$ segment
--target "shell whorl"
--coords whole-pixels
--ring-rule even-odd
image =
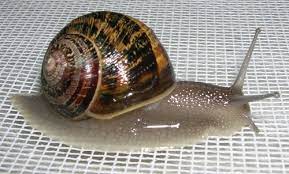
[[[96,49],[90,41],[81,35],[71,34],[65,34],[51,42],[44,60],[42,71],[42,91],[44,94],[57,110],[59,112],[66,116],[73,118],[78,116],[86,110],[94,95],[97,85],[99,65],[99,61]]]
[[[80,17],[74,20],[61,30],[59,34],[54,38],[49,47],[45,56],[42,69],[42,90],[44,95],[57,110],[63,115],[74,118],[78,118],[84,114],[93,117],[103,119],[108,119],[129,111],[159,100],[167,95],[173,90],[175,83],[174,71],[166,52],[151,29],[141,22],[133,18],[118,13],[108,12],[94,12]]]

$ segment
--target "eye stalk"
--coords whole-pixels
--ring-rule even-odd
[[[234,96],[230,102],[233,105],[239,105],[246,104],[246,103],[260,100],[272,97],[279,98],[280,96],[281,95],[277,92],[269,93],[261,95],[242,96],[242,90],[244,85],[244,81],[249,63],[252,56],[253,51],[257,41],[258,36],[261,31],[260,27],[255,30],[255,34],[247,53],[241,67],[238,75],[234,83],[231,87],[235,93],[237,93],[241,94],[241,95]]]

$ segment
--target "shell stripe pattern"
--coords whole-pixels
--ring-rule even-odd
[[[68,117],[74,117],[84,112],[92,99],[97,85],[95,82],[98,78],[98,66],[99,66],[97,53],[90,41],[83,37],[78,35],[64,35],[64,36],[54,39],[50,45],[46,54],[45,57],[42,69],[42,92],[59,112]]]
[[[91,78],[73,77],[71,81],[66,77],[73,75],[66,70],[63,72],[63,78],[67,80],[67,84],[58,89],[53,90],[52,93],[57,94],[63,101],[57,104],[63,111],[68,105],[69,111],[66,115],[74,115],[71,117],[76,117],[82,112],[86,110],[91,116],[104,119],[110,118],[127,111],[132,110],[135,106],[140,107],[150,102],[151,100],[171,91],[174,85],[175,78],[172,66],[164,49],[151,29],[138,20],[128,16],[117,13],[104,11],[102,12],[96,12],[85,15],[74,20],[63,29],[55,39],[60,40],[64,36],[73,36],[70,41],[78,45],[70,46],[76,61],[88,63],[94,72],[98,71],[99,76],[95,75]],[[84,72],[78,69],[85,68],[84,64],[83,66],[78,66],[73,71],[81,71],[80,74],[85,74],[87,70]],[[84,99],[91,100],[90,105],[85,105]],[[82,91],[82,97],[77,94],[78,91]],[[84,42],[79,41],[78,38],[84,38]],[[85,56],[84,52],[88,52],[90,56]],[[69,87],[73,84],[79,87]]]

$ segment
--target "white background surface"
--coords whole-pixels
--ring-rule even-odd
[[[0,2],[0,172],[17,173],[114,173],[289,173],[289,40],[289,3],[285,1],[225,1],[214,0],[206,1],[136,1],[49,1],[11,1],[5,0]],[[231,137],[212,137],[195,145],[159,151],[132,153],[116,153],[78,149],[55,141],[29,126],[15,108],[11,106],[9,96],[18,93],[36,93],[39,89],[39,81],[41,65],[44,54],[49,43],[58,31],[73,18],[96,10],[107,10],[119,12],[130,15],[144,22],[154,30],[166,49],[172,61],[178,79],[206,82],[221,85],[230,85],[236,76],[256,28],[261,26],[262,30],[249,67],[244,89],[244,94],[257,94],[272,91],[281,91],[281,99],[269,99],[251,104],[254,121],[261,130],[260,135],[255,135],[249,128],[245,128]]]

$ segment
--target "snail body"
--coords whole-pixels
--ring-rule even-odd
[[[250,125],[256,133],[258,129],[250,118],[250,108],[248,102],[279,95],[278,93],[250,96],[244,96],[242,90],[247,67],[260,29],[256,30],[255,36],[234,84],[229,87],[224,87],[198,82],[177,81],[171,63],[165,50],[151,29],[138,20],[128,16],[112,12],[95,12],[75,19],[60,31],[50,44],[44,58],[41,75],[41,94],[36,96],[29,96],[17,95],[12,98],[13,104],[22,111],[24,118],[30,122],[34,127],[63,142],[81,147],[115,150],[131,150],[143,148],[169,147],[179,145],[187,145],[193,143],[210,135],[229,135],[245,126]]]

